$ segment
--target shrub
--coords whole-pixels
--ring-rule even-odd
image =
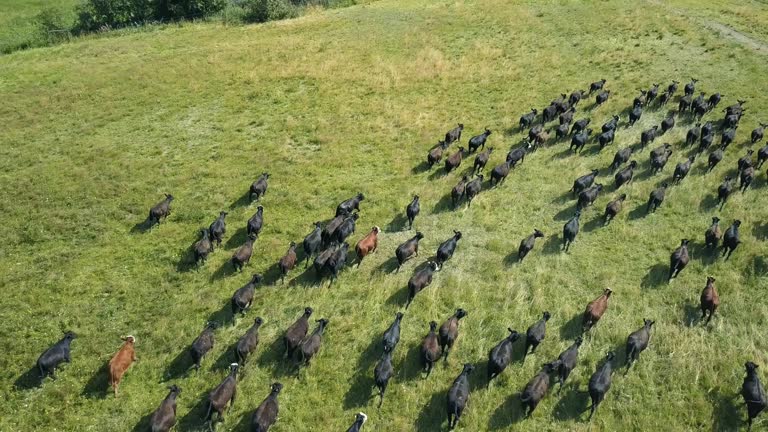
[[[33,20],[36,28],[37,38],[42,45],[51,45],[68,40],[71,36],[72,25],[61,10],[50,8],[46,8],[36,15]]]
[[[292,4],[289,0],[250,0],[245,4],[246,14],[246,21],[251,22],[264,22],[292,18],[298,16],[298,8]]]
[[[157,2],[162,5],[158,10],[158,19],[167,20],[189,19],[207,17],[221,11],[227,4],[226,0],[161,0]],[[167,6],[167,15],[160,15],[163,11]]]
[[[78,8],[78,22],[76,28],[79,33],[91,32],[116,28],[125,27],[134,24],[141,23],[153,20],[156,3],[150,0],[87,0]]]

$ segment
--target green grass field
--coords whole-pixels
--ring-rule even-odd
[[[0,323],[0,431],[140,431],[173,382],[181,387],[177,431],[202,430],[206,394],[225,377],[233,345],[257,315],[264,318],[259,349],[242,372],[237,403],[218,430],[247,430],[250,416],[275,380],[284,383],[277,431],[345,431],[359,410],[370,415],[365,431],[435,431],[445,427],[445,394],[466,361],[477,365],[469,405],[457,429],[465,431],[508,430],[738,430],[746,416],[739,393],[747,359],[768,368],[766,247],[768,202],[764,169],[746,194],[735,193],[721,212],[714,206],[716,188],[749,146],[749,131],[767,118],[765,34],[750,31],[768,11],[763,2],[541,2],[384,0],[367,5],[316,13],[295,20],[245,27],[193,24],[111,38],[94,38],[0,57],[0,180],[0,200],[5,236],[0,252]],[[520,114],[603,77],[614,93],[607,104],[591,111],[591,99],[580,105],[576,117],[590,116],[597,128],[611,115],[626,110],[639,87],[699,78],[698,90],[724,93],[723,104],[704,119],[720,120],[721,108],[746,98],[748,110],[722,164],[705,176],[706,156],[699,158],[687,179],[671,189],[657,214],[643,215],[648,195],[690,151],[681,145],[691,120],[686,116],[654,145],[671,142],[675,151],[662,174],[650,176],[647,151],[635,156],[640,164],[623,213],[605,229],[598,223],[606,203],[618,195],[606,170],[616,149],[639,142],[640,131],[660,122],[667,110],[649,109],[632,129],[621,126],[615,143],[598,154],[591,142],[581,156],[569,155],[566,143],[552,144],[528,157],[498,189],[483,191],[470,208],[451,211],[449,193],[474,156],[453,173],[423,169],[428,149],[459,121],[466,125],[463,142],[486,127],[492,128],[489,172],[522,137],[516,125]],[[275,280],[274,265],[292,240],[300,242],[316,220],[330,219],[337,203],[361,191],[366,194],[354,243],[374,225],[382,227],[379,251],[357,268],[347,268],[331,288],[298,267],[286,283],[260,287],[251,312],[231,327],[228,298],[257,271]],[[381,410],[370,397],[381,335],[404,304],[408,277],[455,229],[465,233],[454,256],[405,314],[400,345],[394,355],[396,372]],[[583,308],[607,286],[615,290],[608,312],[582,345],[580,362],[561,394],[550,392],[530,419],[523,419],[517,395],[544,362],[554,359],[577,335]],[[616,373],[612,388],[591,423],[586,423],[587,380],[609,349],[623,362],[626,336],[642,325],[643,318],[656,319],[650,346],[629,374]],[[331,322],[314,365],[298,374],[281,363],[280,336],[308,304]],[[523,363],[515,361],[489,390],[485,386],[487,352],[513,328],[522,332],[546,310],[552,313],[546,341]],[[444,321],[459,306],[469,311],[447,365],[439,364],[428,379],[420,378],[418,348],[431,320]],[[598,167],[607,191],[582,215],[582,232],[567,255],[559,251],[563,225],[575,208],[567,192],[574,178]],[[246,272],[234,274],[228,259],[245,238],[245,223],[257,207],[246,199],[248,187],[265,170],[273,175],[264,201],[266,224]],[[702,250],[703,234],[715,214],[727,225],[735,218],[742,219],[742,244],[727,263]],[[76,331],[72,364],[62,366],[57,379],[36,387],[35,360],[64,330]],[[422,213],[414,225],[425,234],[420,257],[393,274],[394,248],[414,233],[404,229],[404,209],[413,194],[421,195]],[[226,241],[199,270],[188,266],[190,246],[221,210],[229,211]],[[117,400],[108,392],[104,367],[127,333],[136,335],[138,361],[126,374]],[[199,373],[186,373],[187,348],[209,319],[226,322]],[[716,277],[722,305],[709,327],[697,322],[699,296],[707,275]],[[683,237],[693,239],[691,264],[670,285],[665,284],[669,255]],[[167,192],[176,196],[170,218],[149,232],[139,229],[149,210]],[[536,227],[548,235],[522,264],[515,260],[518,243]],[[730,35],[712,29],[716,25],[729,25]],[[767,427],[763,414],[754,430]]]

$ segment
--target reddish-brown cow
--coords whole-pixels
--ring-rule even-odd
[[[608,306],[608,300],[613,291],[610,288],[604,289],[603,294],[588,304],[583,316],[583,331],[588,331],[599,321],[606,310]]]
[[[135,337],[130,335],[121,338],[124,342],[118,351],[109,362],[109,383],[113,390],[116,398],[118,395],[118,387],[125,373],[132,363],[137,360],[134,347],[135,343]]]
[[[380,233],[380,229],[378,226],[374,226],[369,234],[367,235],[357,243],[355,249],[357,254],[358,260],[358,268],[361,263],[364,257],[373,252],[377,249],[378,243],[378,234]]]

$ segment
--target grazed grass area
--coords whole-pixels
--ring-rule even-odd
[[[738,392],[746,359],[765,366],[767,203],[764,171],[746,194],[735,194],[721,213],[715,209],[713,194],[748,146],[748,134],[768,108],[763,88],[766,59],[653,4],[607,3],[433,2],[398,0],[320,13],[287,22],[242,28],[196,25],[18,53],[1,58],[0,204],[6,232],[0,258],[3,293],[0,338],[0,430],[140,430],[172,382],[180,385],[179,430],[201,429],[205,395],[224,377],[232,346],[257,314],[265,319],[259,351],[243,371],[237,403],[220,430],[246,430],[249,417],[276,379],[284,383],[281,417],[273,431],[345,430],[358,410],[369,413],[368,431],[433,431],[445,426],[445,393],[464,362],[478,363],[470,404],[458,428],[462,430],[735,430],[745,415]],[[594,167],[602,169],[599,181],[613,185],[605,171],[616,149],[638,142],[640,131],[660,121],[665,112],[651,109],[631,130],[622,125],[615,144],[598,154],[591,143],[582,156],[571,156],[562,142],[531,155],[499,189],[483,191],[470,208],[451,211],[446,195],[472,161],[450,175],[422,169],[427,150],[457,121],[467,125],[464,140],[488,126],[495,151],[488,169],[502,161],[507,149],[520,141],[516,119],[531,106],[541,108],[557,95],[605,77],[614,94],[606,105],[590,111],[591,99],[580,107],[577,117],[590,116],[596,126],[629,106],[638,86],[700,78],[700,90],[727,94],[723,107],[744,96],[750,101],[737,139],[713,174],[703,175],[703,157],[655,215],[643,216],[648,195],[690,151],[680,145],[690,121],[686,118],[656,143],[673,142],[675,151],[663,174],[650,176],[644,151],[624,212],[606,229],[595,222],[614,193],[612,185],[582,217],[582,231],[568,255],[559,252],[562,226],[574,209],[567,192],[574,178]],[[313,221],[330,219],[336,204],[359,191],[366,193],[355,242],[374,224],[383,228],[379,251],[358,268],[348,268],[332,287],[316,284],[311,273],[293,272],[288,284],[261,287],[249,317],[230,327],[228,299],[256,271],[274,280],[274,265],[292,240],[301,240]],[[380,336],[405,301],[405,285],[411,273],[454,229],[464,232],[456,254],[407,311],[395,360],[396,374],[381,410],[369,399]],[[582,347],[580,363],[561,394],[550,393],[530,419],[522,419],[517,394],[544,362],[553,359],[575,338],[584,306],[607,286],[615,291],[609,310]],[[650,347],[628,376],[619,375],[590,427],[581,411],[589,405],[585,382],[608,350],[615,349],[622,360],[625,337],[645,318],[657,320]],[[308,304],[330,321],[322,350],[312,366],[298,374],[280,364],[280,335]],[[487,353],[512,327],[522,332],[545,310],[552,312],[547,339],[526,363],[515,362],[490,389],[484,388]],[[442,323],[459,306],[469,312],[447,365],[440,364],[427,381],[419,377],[418,345],[432,319]],[[245,274],[232,274],[228,258],[245,237],[245,222],[256,209],[244,197],[249,184],[264,170],[272,174],[265,210],[266,224]],[[712,216],[742,220],[743,243],[727,263],[702,251],[703,234]],[[70,328],[81,336],[73,342],[73,362],[40,388],[32,386],[36,356]],[[421,196],[423,209],[415,228],[425,233],[421,257],[393,275],[393,248],[414,233],[404,231],[403,209],[415,192]],[[229,210],[226,244],[200,270],[188,267],[189,247],[220,210]],[[107,394],[103,367],[126,333],[136,335],[139,361],[126,374],[118,400]],[[188,345],[209,320],[226,321],[200,373],[184,373]],[[706,275],[715,275],[723,304],[709,328],[693,322]],[[684,236],[694,240],[691,265],[671,285],[664,283],[669,254]],[[140,229],[149,208],[167,191],[177,196],[168,222],[146,233]],[[514,262],[518,243],[536,227],[547,234],[523,264]]]

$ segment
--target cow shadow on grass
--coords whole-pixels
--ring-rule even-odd
[[[445,411],[446,397],[447,397],[445,392],[437,392],[432,395],[428,403],[423,408],[415,422],[415,430],[418,432],[431,432],[439,430],[442,430],[442,424],[446,417]]]
[[[504,266],[508,268],[513,266],[517,264],[522,264],[522,260],[519,259],[519,255],[517,250],[512,250],[508,255],[504,257],[503,262]]]
[[[230,259],[225,260],[217,270],[211,275],[210,280],[215,281],[231,276],[238,273]]]
[[[564,192],[558,196],[552,199],[550,203],[553,204],[562,205],[567,203],[574,199],[571,191],[566,191]]]
[[[557,254],[562,252],[562,241],[560,238],[560,234],[554,234],[547,239],[544,243],[542,249],[542,253],[549,255]]]
[[[739,408],[743,405],[736,394],[725,392],[718,388],[709,393],[709,400],[713,407],[713,421],[712,430],[717,432],[724,431],[732,431],[737,430],[741,427],[744,426],[740,416],[745,410]]]
[[[179,260],[176,266],[177,271],[182,273],[187,272],[193,269],[197,268],[196,262],[195,258],[194,243],[182,251],[181,252]]]
[[[428,176],[429,180],[434,180],[441,179],[451,174],[447,172],[444,167],[440,166]],[[452,172],[457,170],[455,168]]]
[[[521,402],[520,401],[520,392],[516,392],[508,396],[501,405],[499,405],[490,417],[488,423],[488,430],[509,430],[514,424],[519,422],[525,418],[525,412]]]
[[[381,354],[383,350],[381,347],[381,340],[375,337],[369,344],[359,357],[355,371],[354,382],[350,387],[344,397],[344,409],[350,409],[367,405],[369,401],[374,394],[372,390],[374,386],[375,382],[373,378],[373,374],[369,371],[371,366]]]
[[[684,306],[683,315],[683,320],[684,324],[688,327],[694,327],[701,323],[701,316],[700,307],[691,302],[687,302]]]
[[[400,307],[404,308],[407,302],[409,289],[407,285],[403,286],[396,291],[386,300],[386,304]]]
[[[433,208],[432,213],[436,214],[441,213],[452,211],[454,210],[451,194],[447,194],[443,196],[438,201]]]
[[[409,346],[405,358],[398,370],[396,367],[396,373],[398,373],[398,382],[412,381],[418,378],[422,378],[424,376],[421,355],[421,342],[417,344],[413,344]],[[427,329],[423,331],[424,335],[429,330]]]
[[[719,256],[718,249],[708,248],[702,243],[697,243],[691,242],[689,245],[689,253],[690,257],[700,260],[704,265],[709,265],[714,264],[717,260]]]
[[[248,237],[247,234],[247,227],[239,227],[230,237],[224,244],[224,249],[233,249],[238,247],[244,244]],[[254,244],[254,248],[258,241],[258,240]]]
[[[663,285],[666,285],[668,281],[668,274],[669,266],[664,264],[656,264],[649,268],[646,274],[643,278],[641,282],[641,288],[657,288]]]
[[[264,346],[255,361],[260,370],[264,370],[269,371],[270,375],[276,379],[295,375],[296,371],[293,360],[284,356],[285,348],[281,335],[270,342],[268,346]],[[253,359],[248,362],[253,361]]]
[[[235,354],[235,350],[237,345],[237,341],[224,349],[212,364],[211,368],[215,370],[228,370],[231,364],[237,362]],[[238,373],[241,377],[245,374],[245,370],[244,365],[248,360],[248,359],[252,360],[253,353],[250,354],[252,355],[248,357],[244,363],[240,365],[242,367]]]
[[[145,432],[151,430],[150,426],[152,425],[150,423],[152,419],[153,411],[148,414],[144,415],[134,427],[131,432]]]
[[[604,220],[602,215],[596,214],[593,218],[583,225],[582,231],[586,233],[592,232],[604,226]]]
[[[647,215],[646,208],[646,204],[639,204],[632,210],[628,213],[627,219],[631,221],[638,220],[643,218]]]
[[[573,217],[577,209],[576,206],[568,206],[557,213],[553,218],[553,220],[563,222],[567,221]]]
[[[21,375],[15,380],[13,390],[18,391],[29,390],[37,387],[41,387],[43,383],[43,379],[40,378],[40,372],[39,368],[35,365]]]
[[[84,387],[81,396],[88,398],[97,398],[102,399],[106,398],[109,388],[109,366],[108,361],[105,361],[98,370],[88,381]]]
[[[571,317],[569,321],[560,327],[560,338],[563,340],[570,341],[583,334],[582,333],[583,314],[579,313]]]
[[[397,213],[393,218],[386,226],[384,230],[389,233],[405,231],[409,229],[407,225],[408,221],[407,216],[402,213]]]
[[[397,258],[393,256],[379,264],[374,270],[375,272],[384,273],[388,274],[396,271],[397,269],[398,262]]]
[[[764,240],[768,239],[768,223],[764,223],[756,222],[752,229],[752,234],[756,239],[760,240]]]
[[[577,384],[570,384],[566,383],[562,390],[566,392],[564,396],[560,396],[561,392],[558,392],[555,396],[560,398],[554,407],[554,418],[558,421],[575,421],[579,419],[584,412],[588,410],[590,399],[588,393],[579,391]]]
[[[699,211],[709,211],[718,207],[718,197],[713,194],[707,194],[702,200],[699,205]]]
[[[188,375],[193,365],[193,362],[189,350],[189,346],[185,346],[177,355],[166,368],[163,375],[163,381],[176,380]]]
[[[430,168],[429,164],[425,161],[421,161],[420,163],[412,168],[411,171],[412,174],[420,174],[426,172],[430,170]]]
[[[310,262],[310,265],[303,270],[302,273],[296,276],[286,284],[290,287],[301,286],[320,287],[322,284],[325,278],[318,275],[316,271],[312,262]]]
[[[236,200],[230,204],[229,209],[231,210],[235,209],[239,207],[245,207],[251,204],[250,195],[250,190],[244,193]]]
[[[208,394],[211,389],[206,389],[196,395],[194,399],[190,397],[190,400],[195,400],[197,401],[193,407],[182,417],[178,419],[176,429],[181,431],[202,430],[202,429],[206,422],[205,420],[208,409]]]
[[[150,231],[152,227],[148,219],[142,221],[135,224],[130,230],[130,234],[142,234]]]

